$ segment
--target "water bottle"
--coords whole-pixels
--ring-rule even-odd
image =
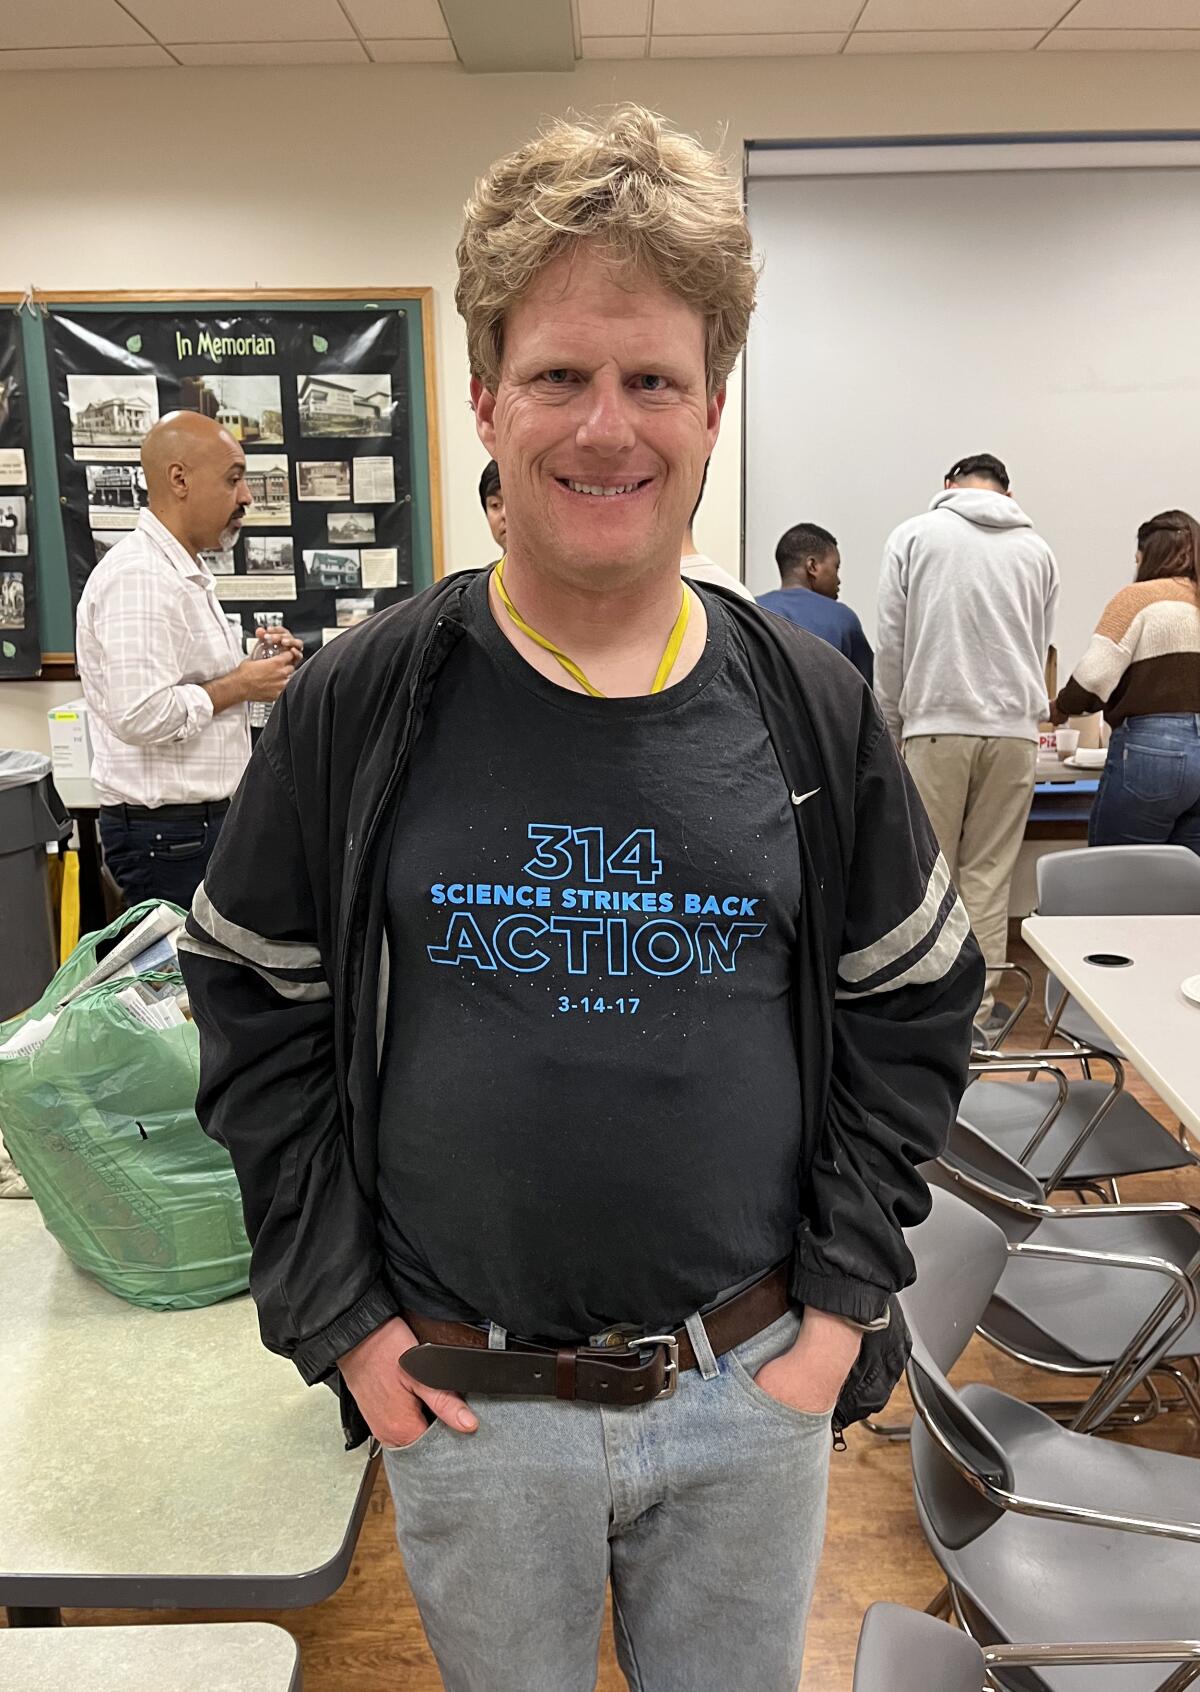
[[[250,724],[253,729],[261,729],[266,726],[273,707],[273,701],[251,701],[249,705]],[[257,611],[255,615],[255,626],[266,631],[284,626],[283,613],[278,611]],[[260,636],[250,654],[251,660],[266,659],[278,654],[279,647]]]

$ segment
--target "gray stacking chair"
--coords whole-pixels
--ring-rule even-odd
[[[1036,1177],[966,1121],[955,1122],[941,1158],[921,1168],[931,1185],[952,1192],[994,1221],[1008,1242],[1010,1256],[978,1325],[984,1338],[1020,1362],[1060,1375],[1099,1379],[1085,1403],[1055,1405],[1055,1412],[1070,1414],[1072,1427],[1091,1432],[1121,1412],[1122,1421],[1149,1419],[1145,1411],[1130,1409],[1126,1403],[1140,1386],[1147,1392],[1151,1416],[1164,1407],[1159,1384],[1168,1380],[1175,1389],[1169,1407],[1185,1407],[1200,1421],[1200,1211],[1182,1202],[1057,1207],[1050,1204]]]
[[[1129,1175],[1193,1166],[1197,1157],[1125,1090],[1124,1066],[1118,1056],[1090,1046],[1079,1051],[1045,1049],[1030,1053],[998,1052],[993,1056],[977,1052],[971,1066],[972,1080],[960,1104],[960,1115],[1029,1168],[1049,1191],[1058,1188],[1094,1189],[1108,1187],[1116,1198],[1115,1181]],[[1090,1077],[1067,1080],[1066,1065],[1102,1061],[1114,1073],[1111,1083]],[[1049,1072],[1057,1084],[1054,1094],[1045,1086],[999,1082],[995,1076],[1014,1073]]]
[[[1107,1643],[979,1646],[971,1636],[926,1613],[883,1602],[871,1605],[864,1616],[856,1652],[853,1692],[983,1692],[989,1672],[1004,1683],[1005,1671],[1024,1667],[1103,1664],[1112,1661],[1114,1649],[1119,1649],[1122,1661],[1130,1661],[1130,1646],[1115,1648]],[[1138,1655],[1138,1661],[1169,1663],[1200,1661],[1200,1641],[1171,1641],[1145,1647]]]
[[[1184,846],[1148,845],[1086,848],[1042,856],[1036,866],[1039,916],[1160,915],[1200,914],[1200,857]],[[1071,1001],[1056,978],[1049,976],[1046,985],[1046,1013],[1052,1029],[1085,1046],[1111,1052],[1113,1043],[1078,1004]]]
[[[985,1313],[1008,1262],[1009,1245],[997,1224],[949,1193],[935,1189],[930,1217],[907,1235],[918,1277],[899,1297],[914,1341],[907,1377],[917,1415],[911,1446],[915,1503],[920,1526],[947,1580],[945,1597],[960,1623],[982,1646],[1059,1639],[1104,1642],[1103,1665],[1086,1671],[1040,1662],[1036,1672],[999,1673],[1000,1684],[1060,1692],[1177,1692],[1200,1676],[1196,1594],[1200,1578],[1200,1468],[1195,1459],[1091,1437],[1065,1429],[1037,1409],[986,1385],[953,1386],[947,1378]],[[1146,1650],[1160,1641],[1178,1642],[1178,1655],[1163,1657]]]
[[[990,1084],[977,1078],[1000,1072],[982,1051],[971,1068],[976,1078],[964,1097],[961,1115],[1035,1172],[1047,1188],[1108,1184],[1125,1175],[1181,1168],[1199,1161],[1125,1090],[1122,1055],[1088,1015],[1064,994],[1061,984],[1051,975],[1046,985],[1047,1042],[1057,1033],[1071,1043],[1066,1048],[1020,1054],[1009,1051],[995,1054],[1005,1067],[1013,1068],[1019,1055],[1058,1066],[1081,1063],[1084,1076],[1070,1081],[1066,1100],[1057,1109],[1042,1089]],[[1037,864],[1038,914],[1061,916],[1200,914],[1200,857],[1181,846],[1085,848],[1044,856]],[[1091,1078],[1091,1063],[1098,1060],[1112,1071],[1112,1084]]]

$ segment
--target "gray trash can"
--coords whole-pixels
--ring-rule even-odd
[[[0,1021],[19,1013],[35,1003],[55,972],[58,961],[46,849],[47,843],[65,841],[73,824],[50,778],[51,759],[29,751],[0,750]]]

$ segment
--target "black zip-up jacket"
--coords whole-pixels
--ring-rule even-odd
[[[235,797],[187,924],[181,959],[201,1042],[200,1122],[233,1156],[252,1248],[251,1283],[265,1346],[292,1359],[305,1381],[339,1385],[348,1441],[356,1444],[368,1431],[335,1369],[339,1358],[399,1310],[385,1277],[377,1220],[378,1055],[387,1000],[386,873],[393,830],[404,826],[404,781],[413,745],[436,701],[441,666],[465,631],[459,605],[470,574],[451,576],[415,599],[381,613],[307,662],[278,701]],[[983,965],[926,816],[869,691],[854,668],[822,641],[730,594],[717,593],[746,648],[765,723],[793,797],[802,874],[793,999],[806,1151],[797,1172],[802,1216],[790,1276],[796,1301],[861,1321],[873,1320],[915,1271],[901,1232],[928,1214],[928,1189],[915,1167],[940,1151],[966,1081],[971,1023],[982,993]],[[902,1335],[867,1343],[836,1419],[846,1422],[882,1404],[904,1363]]]

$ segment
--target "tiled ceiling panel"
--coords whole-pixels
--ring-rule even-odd
[[[343,41],[218,43],[175,44],[170,50],[182,64],[190,66],[263,66],[368,64],[367,51],[357,39]]]
[[[448,32],[437,0],[343,0],[346,12],[364,39],[449,39]]]
[[[1064,28],[1100,28],[1148,31],[1163,29],[1200,29],[1200,0],[1079,0],[1064,21]]]
[[[732,5],[729,0],[654,0],[653,36],[682,35],[698,37],[723,34],[735,36],[770,35],[790,35],[850,30],[861,7],[861,0],[738,0]]]
[[[79,48],[127,44],[152,45],[152,37],[114,0],[32,0],[0,0],[0,49],[31,49],[57,47]]]
[[[1200,51],[1200,28],[1191,30],[1181,29],[1144,30],[1136,29],[1055,30],[1041,44],[1041,50],[1165,51]]]
[[[950,31],[930,30],[921,32],[891,31],[855,32],[844,47],[847,54],[881,53],[897,54],[902,53],[1023,51],[1037,47],[1044,33],[1038,30]]]
[[[651,56],[657,58],[688,58],[790,56],[809,54],[835,54],[840,51],[844,38],[842,31],[801,35],[764,35],[652,36]]]
[[[644,37],[648,28],[650,12],[650,0],[577,0],[581,34],[585,37]]]
[[[337,0],[201,0],[124,0],[129,10],[156,40],[168,46],[187,42],[316,41],[354,38],[354,30]]]
[[[0,75],[7,71],[144,69],[175,65],[177,61],[161,46],[132,44],[127,46],[69,47],[61,48],[0,50]]]
[[[456,56],[452,42],[447,35],[444,39],[416,39],[368,40],[366,46],[373,60],[379,63],[399,62],[404,63],[456,63]]]
[[[868,0],[856,25],[856,33],[870,31],[954,31],[958,32],[1027,29],[1046,30],[1055,26],[1070,9],[1071,0]]]
[[[1200,0],[767,0],[543,0],[517,45],[531,69],[542,65],[548,32],[573,31],[583,60],[690,59],[927,53],[1055,51],[1200,52]],[[439,0],[0,0],[0,73],[53,69],[107,69],[221,65],[363,65],[370,63],[457,64],[459,53]],[[494,42],[475,42],[460,55],[473,71],[512,69],[513,33],[500,30]],[[500,8],[505,0],[477,0],[479,4]]]

